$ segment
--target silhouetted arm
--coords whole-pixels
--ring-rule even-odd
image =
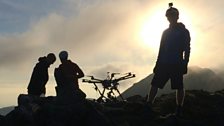
[[[164,45],[165,37],[167,33],[168,32],[164,31],[161,38],[160,42],[159,51],[157,58],[157,63],[160,63],[160,61],[162,53],[161,53],[164,47]]]
[[[189,62],[190,52],[190,48],[191,50],[190,45],[190,40],[191,40],[189,31],[187,29],[185,36],[185,42],[184,55],[184,62],[187,63]]]
[[[83,72],[77,64],[75,64],[75,69],[77,73],[77,77],[80,78],[84,77],[84,73]]]
[[[184,46],[184,51],[183,49],[184,53],[184,59],[183,62],[184,60],[183,65],[183,74],[187,74],[188,69],[188,65],[190,54],[190,48],[191,50],[190,45],[190,35],[188,30],[186,30],[185,37],[184,36],[184,41],[185,45]]]
[[[164,41],[166,40],[164,40],[166,32],[164,31],[162,35],[160,43],[159,52],[158,54],[156,63],[153,69],[153,73],[157,73],[158,69],[158,65],[160,64],[161,54],[162,49],[164,45]]]

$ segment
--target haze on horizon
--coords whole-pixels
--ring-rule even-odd
[[[70,59],[77,63],[82,68],[86,75],[93,75],[100,78],[105,78],[108,71],[125,73],[130,72],[136,73],[136,78],[121,84],[121,92],[134,83],[142,79],[151,73],[156,60],[162,31],[168,27],[168,23],[165,16],[165,12],[170,1],[166,0],[161,1],[151,0],[124,0],[120,1],[108,0],[82,0],[77,1],[69,0],[45,0],[44,2],[33,0],[0,0],[0,58],[0,107],[15,105],[17,100],[17,96],[21,93],[26,93],[26,88],[30,78],[33,68],[37,61],[38,57],[43,56],[50,52],[57,54],[62,50],[67,50],[70,54]],[[184,23],[191,33],[191,49],[190,66],[197,66],[210,68],[222,71],[224,66],[224,61],[221,56],[224,48],[222,33],[224,32],[224,17],[222,13],[224,10],[222,6],[224,1],[220,0],[211,1],[209,0],[183,0],[181,1],[173,0],[174,6],[180,10],[180,22]],[[55,64],[49,69],[50,79],[47,85],[47,95],[55,95],[54,87],[55,83],[53,75],[54,68],[60,64],[58,59]],[[80,81],[80,85],[83,91],[87,93],[88,97],[96,97],[97,95],[92,85],[84,84]]]

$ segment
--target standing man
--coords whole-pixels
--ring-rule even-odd
[[[84,73],[83,72],[77,64],[68,59],[68,52],[66,51],[62,51],[59,53],[59,57],[61,61],[61,63],[58,68],[56,68],[54,73],[57,84],[56,90],[59,101],[62,100],[63,103],[75,103],[78,101],[85,99],[86,95],[84,92],[83,93],[79,87],[78,80],[78,79],[84,77]]]
[[[37,96],[44,95],[44,97],[46,93],[46,89],[45,86],[49,78],[48,71],[48,69],[52,63],[53,64],[56,60],[56,58],[54,54],[53,53],[49,53],[47,56],[41,57],[37,60],[39,61],[34,68],[33,71],[29,84],[27,90],[28,88],[28,93],[29,95],[33,95]]]
[[[171,88],[176,90],[176,102],[177,106],[175,114],[178,116],[182,116],[182,108],[184,100],[185,94],[183,83],[183,75],[188,73],[187,72],[187,68],[189,60],[190,52],[190,36],[189,31],[185,28],[184,24],[177,22],[179,18],[179,12],[176,8],[172,7],[174,5],[171,3],[169,3],[169,8],[166,12],[166,16],[170,24],[168,29],[165,30],[162,35],[159,52],[156,64],[153,71],[154,72],[154,76],[151,83],[151,88],[147,102],[150,104],[153,104],[156,95],[159,87],[161,90],[165,85],[168,80],[171,79]]]

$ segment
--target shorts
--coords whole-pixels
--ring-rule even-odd
[[[182,67],[183,69],[182,65],[166,64],[159,64],[161,65],[157,65],[156,71],[152,80],[151,85],[157,87],[161,89],[163,89],[165,85],[170,78],[171,82],[171,89],[183,89],[183,74]]]

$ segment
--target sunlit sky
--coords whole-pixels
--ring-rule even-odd
[[[17,96],[22,93],[26,93],[26,89],[33,69],[39,57],[51,52],[57,55],[62,50],[66,50],[71,54],[69,58],[78,64],[83,70],[86,75],[93,75],[100,78],[106,78],[106,72],[122,72],[120,73],[132,72],[136,74],[136,78],[121,83],[119,88],[122,91],[150,74],[156,61],[160,39],[163,30],[167,28],[169,24],[165,16],[165,12],[168,7],[168,2],[173,2],[175,7],[179,9],[180,15],[179,22],[183,22],[190,32],[192,40],[191,43],[191,54],[189,66],[198,66],[212,68],[218,70],[222,70],[224,66],[223,54],[224,46],[223,42],[224,22],[223,10],[224,1],[220,0],[172,0],[174,1],[163,0],[70,0],[0,0],[0,96],[0,107],[8,106],[17,104]],[[50,79],[47,85],[47,96],[51,95],[55,95],[55,81],[53,75],[54,68],[60,64],[58,59],[49,69]],[[88,97],[97,97],[98,95],[91,84],[82,83],[80,79],[81,87]]]

